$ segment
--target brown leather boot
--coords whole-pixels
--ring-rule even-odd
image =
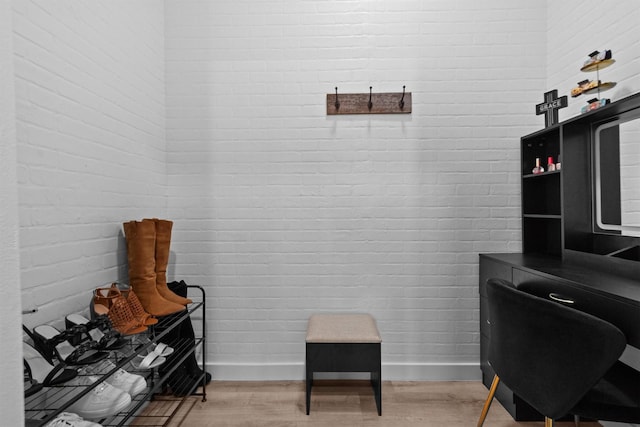
[[[123,224],[127,247],[129,270],[129,284],[134,291],[145,311],[154,316],[164,316],[186,310],[184,306],[163,298],[158,292],[156,286],[155,259],[156,232],[154,221],[131,221]]]
[[[155,252],[155,258],[156,286],[159,293],[163,298],[181,305],[186,305],[193,302],[191,299],[180,296],[171,291],[168,287],[166,277],[167,267],[169,260],[171,234],[173,222],[168,220],[155,219],[145,219],[142,221],[151,221],[155,222],[156,235]]]

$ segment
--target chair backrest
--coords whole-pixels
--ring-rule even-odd
[[[487,286],[491,335],[489,354],[489,362],[500,379],[516,394],[546,417],[556,419],[568,413],[619,358],[626,346],[626,338],[618,328],[608,322],[588,314],[521,291],[508,281],[497,279],[488,279]]]

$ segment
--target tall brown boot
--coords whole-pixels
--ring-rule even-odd
[[[123,224],[127,247],[129,270],[129,281],[131,287],[140,301],[145,311],[155,316],[164,316],[184,310],[184,306],[165,299],[158,292],[156,288],[155,257],[155,246],[156,236],[155,223],[151,221],[131,221]]]
[[[166,274],[170,251],[170,244],[173,221],[171,221],[154,218],[155,219],[146,219],[142,221],[154,221],[156,232],[155,255],[156,286],[159,293],[163,298],[181,305],[186,305],[193,302],[191,299],[180,296],[171,291],[167,285]]]

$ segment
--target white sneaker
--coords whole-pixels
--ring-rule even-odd
[[[102,425],[94,422],[84,420],[76,414],[67,412],[62,412],[52,421],[45,425],[45,427],[102,427]]]
[[[69,411],[75,412],[83,418],[96,419],[113,415],[121,411],[131,404],[131,396],[126,392],[114,387],[107,382],[103,382],[90,391],[90,392],[68,407]],[[98,376],[81,376],[78,382],[83,385],[89,385],[99,380]]]
[[[116,388],[117,388],[126,392],[132,397],[142,392],[147,386],[146,380],[140,375],[130,373],[120,368],[116,372],[104,380]],[[97,376],[100,372],[106,372],[110,371],[116,367],[114,363],[108,360],[97,363],[95,367],[87,366],[85,370]]]

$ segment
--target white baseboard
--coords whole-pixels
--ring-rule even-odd
[[[419,364],[391,364],[387,365],[383,364],[383,379],[402,381],[480,381],[482,377],[479,363],[421,363]]]
[[[409,381],[481,381],[481,371],[478,363],[445,363],[387,364],[383,363],[382,368],[382,380]],[[208,364],[207,371],[211,373],[214,380],[239,381],[300,381],[305,379],[304,363],[274,364],[246,364],[224,363]],[[368,374],[326,373],[317,373],[314,378],[321,379],[368,379]]]

